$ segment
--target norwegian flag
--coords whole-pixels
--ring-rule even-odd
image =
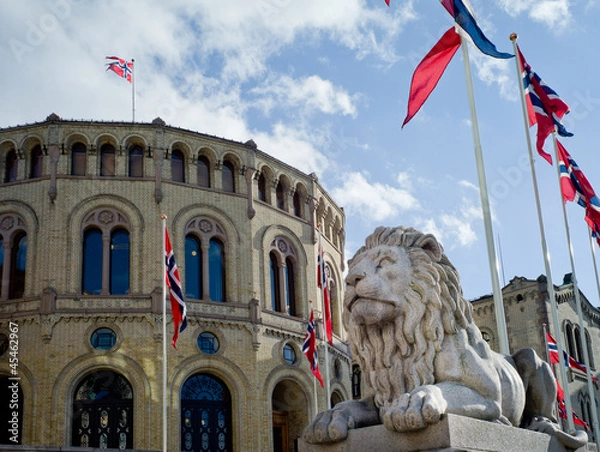
[[[557,344],[555,340],[547,330],[546,332],[546,337],[548,349],[550,360],[550,364],[558,364],[559,362],[558,355],[559,357]],[[585,365],[581,363],[571,356],[563,349],[563,355],[565,367],[572,368],[576,369],[586,374],[587,374],[587,370]],[[592,375],[591,377],[593,382],[598,383],[598,380]]]
[[[321,245],[319,245],[319,250],[317,268],[317,277],[318,287],[322,289],[324,302],[324,311],[326,336],[329,343],[333,344],[332,326],[330,302],[328,285],[326,271],[324,255],[323,250]]]
[[[566,413],[565,398],[564,391],[558,382],[556,380],[557,394],[557,400],[558,414],[561,419],[566,419],[567,417]],[[574,410],[572,410],[573,420],[575,424],[583,427],[587,430],[589,430],[589,426],[584,420],[580,418]]]
[[[130,83],[132,83],[133,69],[133,61],[127,61],[116,56],[107,56],[106,59],[112,61],[107,64],[106,71],[112,71],[121,77],[125,79]]]
[[[543,147],[546,139],[554,129],[555,126],[559,135],[565,137],[573,136],[573,134],[567,131],[561,121],[564,115],[570,111],[569,107],[532,69],[526,61],[517,45],[520,59],[523,83],[527,106],[530,127],[537,123],[537,136],[536,147],[539,154],[552,165],[552,159],[551,155],[544,151]]]
[[[314,312],[311,307],[310,316],[306,333],[302,349],[302,351],[306,356],[309,362],[311,370],[316,379],[320,382],[321,386],[324,387],[324,383],[318,367],[318,357],[317,350],[316,335],[314,321]]]
[[[187,325],[186,312],[186,307],[182,292],[181,282],[167,228],[164,228],[165,242],[165,271],[166,283],[169,289],[169,293],[170,301],[174,324],[174,335],[172,341],[173,348],[177,348],[176,343],[180,332],[184,331]]]

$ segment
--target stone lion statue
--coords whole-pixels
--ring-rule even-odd
[[[447,413],[532,429],[555,435],[566,447],[577,448],[587,443],[587,434],[581,430],[570,436],[559,429],[553,409],[556,398],[555,381],[549,365],[540,359],[532,349],[521,350],[511,356],[501,355],[491,350],[473,321],[471,304],[463,297],[458,274],[434,236],[406,227],[389,228],[379,226],[350,261],[346,284],[343,320],[348,332],[353,354],[359,360],[369,396],[362,400],[342,402],[330,410],[319,413],[303,434],[308,443],[331,443],[346,439],[349,429],[384,423],[389,430],[401,432],[418,430],[437,422]]]

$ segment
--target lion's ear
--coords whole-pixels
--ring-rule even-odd
[[[428,253],[434,261],[439,261],[442,257],[443,253],[443,249],[441,245],[433,235],[429,234],[424,234],[414,245],[421,247],[424,251]]]

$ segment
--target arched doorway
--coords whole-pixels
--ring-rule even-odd
[[[196,374],[188,379],[184,384],[181,391],[181,450],[193,452],[207,451],[214,452],[232,452],[231,397],[228,388],[221,380],[211,374]]]
[[[78,447],[95,447],[101,449],[113,448],[118,449],[133,449],[133,394],[131,386],[127,379],[121,375],[112,371],[105,370],[95,372],[87,376],[76,388],[73,399],[72,445]]]
[[[295,382],[290,380],[283,380],[278,383],[273,391],[272,400],[273,452],[293,452],[298,450],[298,441],[304,429],[308,423],[308,409],[306,396],[299,385]]]

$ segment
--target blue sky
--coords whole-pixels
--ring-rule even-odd
[[[437,0],[393,0],[389,9],[382,0],[316,0],[142,1],[30,0],[19,2],[0,0],[0,103],[0,127],[42,121],[52,112],[69,119],[131,120],[131,85],[104,70],[105,55],[135,58],[136,120],[147,123],[159,115],[167,124],[244,142],[252,137],[260,149],[307,172],[317,172],[319,180],[347,214],[347,257],[351,256],[377,225],[409,225],[436,234],[461,275],[465,295],[472,299],[492,292],[480,204],[462,55],[458,52],[432,96],[414,119],[401,131],[411,76],[416,65],[453,21]],[[595,188],[600,191],[597,138],[600,121],[600,53],[599,0],[472,0],[479,25],[501,51],[513,52],[509,34],[516,31],[523,54],[534,69],[572,108],[564,123],[576,136],[561,140]],[[533,279],[544,272],[514,61],[501,61],[482,56],[472,45],[469,49],[482,146],[492,204],[494,237],[501,246],[502,265],[501,284],[518,275]],[[555,169],[538,157],[536,163],[554,282],[559,284],[570,269]],[[598,306],[598,294],[582,208],[569,204],[567,209],[580,288]]]

